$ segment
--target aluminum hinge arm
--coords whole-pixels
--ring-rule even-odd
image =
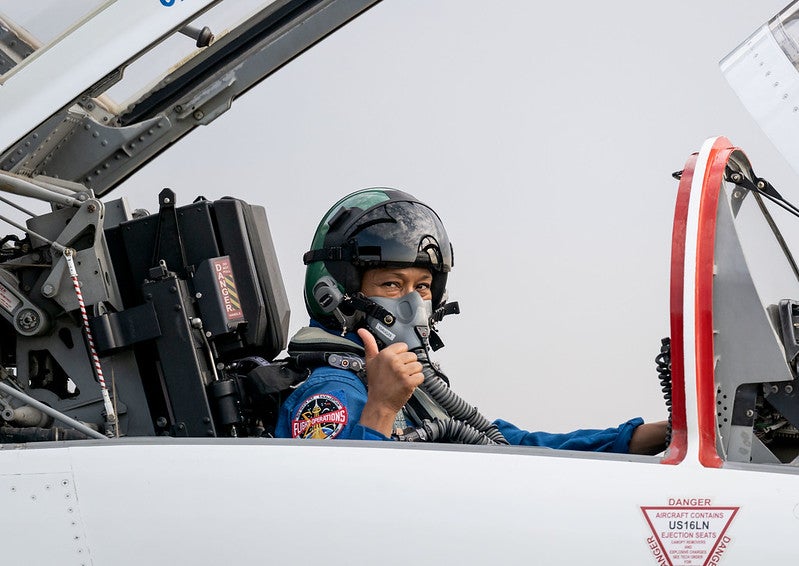
[[[42,295],[55,301],[66,311],[75,310],[78,306],[75,296],[71,289],[63,252],[66,247],[73,248],[77,240],[89,229],[93,229],[95,235],[92,247],[75,250],[75,260],[79,267],[79,277],[84,297],[88,305],[94,305],[105,301],[118,310],[122,310],[122,302],[106,241],[103,235],[104,204],[96,199],[89,199],[83,203],[55,240],[53,259],[53,265],[50,273],[42,285],[41,290]]]
[[[0,172],[0,190],[9,193],[57,204],[77,207],[81,205],[81,200],[71,195],[69,191],[65,189],[61,190],[53,186],[46,188],[40,184],[36,184],[20,176],[5,172]]]

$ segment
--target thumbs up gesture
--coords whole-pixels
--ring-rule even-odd
[[[380,351],[374,337],[367,329],[358,329],[358,334],[364,343],[368,391],[367,401],[361,416],[360,423],[385,435],[390,436],[395,417],[409,399],[416,387],[423,383],[422,364],[418,361],[415,353],[409,351],[407,344],[401,342],[392,344]]]

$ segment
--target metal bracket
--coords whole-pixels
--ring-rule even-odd
[[[165,188],[159,194],[159,209],[157,230],[151,265],[158,266],[163,262],[169,270],[188,275],[189,268],[178,221],[175,204],[176,196],[172,189]]]
[[[157,338],[162,334],[153,305],[149,302],[117,313],[106,313],[89,321],[98,352],[103,353],[129,346],[142,341]]]
[[[107,301],[118,310],[122,310],[122,303],[107,248],[105,238],[95,237],[91,246],[76,250],[75,257],[81,283],[81,290],[88,305]],[[104,229],[104,204],[97,199],[89,199],[80,206],[54,241],[65,247],[75,247],[75,243],[89,231],[99,234]],[[77,309],[77,300],[73,292],[59,292],[64,289],[71,288],[63,256],[59,254],[54,262],[51,271],[41,287],[42,295],[52,299],[66,311]],[[46,215],[37,218],[36,222],[45,225],[52,223]]]
[[[69,144],[60,144],[51,150],[35,168],[34,174],[51,175],[83,183],[90,189],[104,186],[106,177],[111,176],[128,165],[129,160],[136,157],[154,144],[170,130],[171,125],[167,117],[158,117],[125,127],[114,127],[101,124],[89,116],[80,118],[73,114],[74,123]]]
[[[0,268],[0,308],[0,314],[9,321],[17,332],[24,336],[35,336],[43,333],[50,328],[50,320],[46,313],[37,306],[23,293],[17,287],[17,279],[5,269]]]

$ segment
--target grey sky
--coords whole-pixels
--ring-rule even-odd
[[[490,417],[503,417],[525,428],[551,430],[611,426],[638,414],[649,420],[666,418],[653,360],[669,329],[668,278],[672,216],[677,184],[671,177],[707,137],[724,134],[748,153],[758,173],[771,179],[790,198],[797,178],[757,128],[719,73],[717,62],[786,4],[783,0],[645,3],[632,1],[540,3],[525,0],[489,2],[469,0],[386,0],[237,101],[231,112],[174,146],[120,189],[135,206],[154,209],[160,187],[170,186],[184,204],[199,194],[212,198],[230,194],[266,206],[292,308],[292,332],[308,321],[301,299],[302,259],[319,218],[338,197],[365,186],[390,186],[409,191],[439,210],[455,247],[456,268],[450,278],[450,298],[461,303],[462,315],[445,320],[439,327],[447,347],[436,355],[451,378],[454,389]]]

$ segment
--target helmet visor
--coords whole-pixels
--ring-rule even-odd
[[[368,266],[372,265],[425,266],[437,271],[449,272],[453,264],[452,251],[447,234],[437,214],[425,205],[417,202],[389,202],[384,205],[373,208],[358,219],[354,229],[350,235],[350,242],[354,244],[352,259],[355,263]]]

